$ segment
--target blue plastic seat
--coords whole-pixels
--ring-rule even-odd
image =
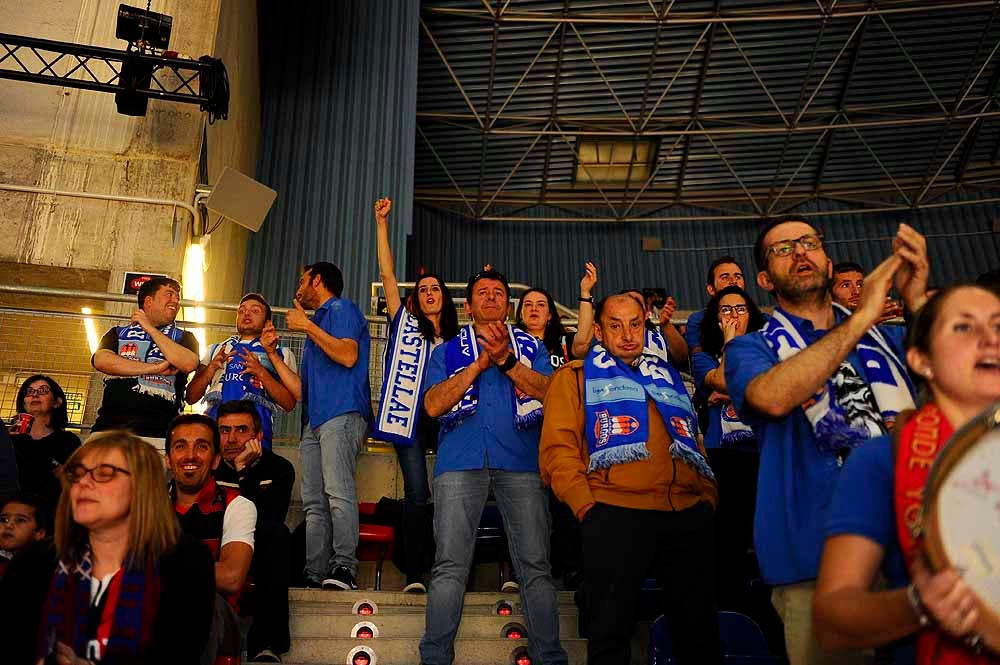
[[[720,633],[726,663],[737,665],[777,665],[779,661],[771,655],[762,630],[750,617],[736,612],[722,611],[718,613]],[[650,665],[672,665],[676,662],[673,657],[672,641],[665,617],[661,615],[652,623],[650,631]]]

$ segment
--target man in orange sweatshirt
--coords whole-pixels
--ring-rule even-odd
[[[706,462],[691,403],[678,373],[661,359],[643,354],[644,338],[643,307],[634,297],[624,293],[607,297],[595,309],[596,344],[585,359],[568,364],[554,375],[544,401],[544,421],[539,448],[540,474],[581,522],[584,576],[583,614],[588,631],[588,663],[630,663],[630,640],[635,622],[634,611],[643,580],[654,574],[666,591],[663,609],[671,629],[678,664],[722,663],[715,600],[713,550],[713,514],[718,494],[715,479]]]

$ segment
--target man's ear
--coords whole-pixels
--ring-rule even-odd
[[[469,301],[469,299],[466,299],[463,304],[463,309],[466,315],[470,317],[471,319],[471,311]]]
[[[35,541],[40,541],[44,539],[48,536],[47,529],[43,528],[38,528],[34,531],[33,536]]]
[[[214,472],[218,467],[222,458],[221,453],[214,454],[214,456],[211,468]]]
[[[770,292],[774,290],[774,286],[769,274],[767,271],[760,271],[757,275],[757,283],[760,287],[766,291]]]
[[[594,336],[599,342],[603,342],[603,332],[601,326],[595,322],[593,328]]]
[[[706,291],[708,295],[710,298],[715,296],[716,292],[716,291],[713,285],[709,284],[707,285],[706,286]]]

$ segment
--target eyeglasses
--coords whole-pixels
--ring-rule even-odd
[[[743,315],[747,313],[748,309],[747,305],[737,305],[733,306],[727,305],[723,305],[719,307],[720,313],[726,316],[732,316],[734,313],[739,315]]]
[[[131,475],[129,470],[110,464],[100,464],[92,468],[87,468],[82,464],[78,463],[65,468],[64,472],[70,484],[75,484],[83,480],[84,477],[89,474],[96,483],[107,483],[114,479],[118,472],[127,475]]]
[[[52,392],[49,386],[45,385],[36,388],[30,388],[26,389],[25,394],[26,397],[39,396],[44,396],[48,395]]]
[[[779,257],[787,257],[793,253],[796,245],[801,245],[805,251],[812,251],[821,248],[823,244],[823,235],[819,234],[808,234],[796,239],[791,239],[777,242],[769,246],[764,256],[765,261],[772,253]]]

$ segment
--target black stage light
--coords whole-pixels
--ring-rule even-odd
[[[121,4],[119,8],[116,29],[116,37],[132,44],[138,44],[142,47],[162,50],[167,48],[172,26],[172,17],[167,15]]]

